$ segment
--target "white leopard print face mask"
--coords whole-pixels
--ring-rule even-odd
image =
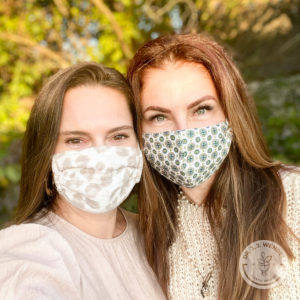
[[[153,168],[157,170],[162,175],[174,183],[186,187],[193,188],[206,180],[215,173],[228,154],[232,139],[232,134],[227,121],[218,124],[206,127],[163,132],[157,133],[143,133],[143,144],[145,156]]]
[[[93,147],[78,151],[68,151],[55,154],[52,160],[52,170],[57,192],[73,205],[78,208],[91,213],[102,213],[110,211],[119,206],[127,197],[132,190],[135,184],[139,182],[141,176],[143,164],[142,154],[139,148],[111,146],[103,146],[99,147]]]

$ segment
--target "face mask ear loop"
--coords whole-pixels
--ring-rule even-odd
[[[51,170],[48,174],[48,175],[44,180],[44,186],[46,195],[47,195],[43,203],[45,207],[46,206],[50,206],[48,205],[53,202],[53,200],[57,197],[58,193],[54,183],[53,176],[53,174]]]
[[[54,193],[54,190],[51,188],[53,187],[52,183],[52,179],[51,176],[52,178],[51,172],[45,179],[44,181],[45,185],[45,189],[47,196],[52,197]]]

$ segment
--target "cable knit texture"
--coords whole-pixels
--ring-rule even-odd
[[[122,210],[127,222],[127,226],[124,232],[116,238],[110,239],[101,239],[88,235],[52,212],[35,224],[31,223],[15,225],[0,231],[0,300],[17,300],[21,299],[32,300],[57,300],[70,299],[74,300],[81,299],[95,300],[104,299],[124,300],[141,299],[165,299],[153,273],[146,260],[143,249],[142,240],[136,229],[136,218],[134,214]]]
[[[203,297],[201,292],[203,279],[213,269],[212,275],[208,283],[208,291],[205,295],[205,299],[217,299],[218,279],[219,269],[215,261],[217,250],[216,244],[210,228],[210,225],[207,217],[204,213],[203,207],[192,204],[185,199],[179,197],[178,212],[179,231],[175,241],[169,249],[170,269],[170,280],[169,289],[170,299],[191,300],[202,299]],[[289,265],[286,276],[280,283],[269,291],[269,299],[283,300],[294,299],[300,299],[300,249],[299,244],[295,238],[288,237],[289,244],[296,258]],[[287,205],[287,211],[286,220],[287,224],[299,238],[300,230],[299,224],[300,216],[300,178],[299,173],[287,171],[282,171],[281,175],[286,195]]]

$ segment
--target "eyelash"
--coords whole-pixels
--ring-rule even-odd
[[[67,139],[66,138],[65,143],[70,144],[81,144],[79,143],[83,141],[79,138],[69,138],[71,139]],[[80,142],[72,143],[75,141],[79,141]]]
[[[123,140],[129,138],[129,136],[125,134],[117,134],[119,135],[115,135],[113,138],[113,139],[118,141]],[[123,137],[121,139],[116,137]]]
[[[79,138],[68,138],[70,139],[66,139],[65,142],[67,144],[74,145],[78,145],[82,142],[84,142]],[[120,141],[126,139],[130,138],[129,137],[128,135],[124,134],[119,134],[112,137],[112,139],[116,141]]]
[[[209,111],[213,109],[213,107],[209,105],[203,105],[205,106],[201,106],[197,108],[194,112],[195,113],[196,113],[200,110],[205,110]],[[166,118],[165,115],[160,114],[156,114],[158,115],[155,115],[149,118],[151,119],[148,120],[152,121],[157,118],[160,117]]]
[[[197,109],[193,112],[196,113],[200,110],[204,110],[209,111],[213,109],[213,107],[209,105],[203,105],[205,106],[201,106],[197,108]]]
[[[149,118],[151,119],[148,120],[152,121],[156,118],[158,117],[162,117],[165,118],[165,116],[161,114],[156,114],[158,115],[155,115]]]

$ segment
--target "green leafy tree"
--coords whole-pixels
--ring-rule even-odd
[[[19,161],[22,137],[33,101],[46,78],[58,70],[79,61],[88,60],[99,62],[115,68],[125,73],[128,62],[138,47],[144,42],[159,35],[175,32],[205,32],[211,35],[231,51],[248,82],[255,82],[249,85],[257,101],[266,137],[274,157],[286,162],[299,163],[299,138],[297,134],[299,127],[299,122],[296,116],[299,80],[300,67],[297,49],[300,43],[299,20],[300,2],[296,0],[221,0],[107,0],[1,0],[0,5],[0,198],[0,216],[6,216],[16,202],[18,191],[17,185],[20,177]],[[128,207],[134,208],[133,204],[129,202]]]

